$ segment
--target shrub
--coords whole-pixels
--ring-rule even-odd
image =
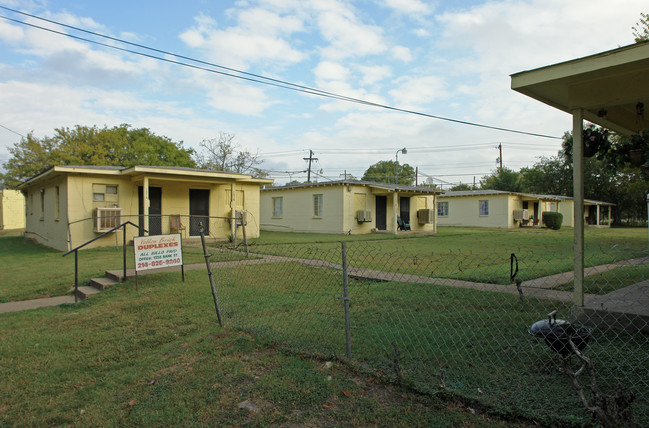
[[[542,213],[542,217],[544,225],[551,229],[555,230],[559,230],[561,227],[563,219],[563,215],[561,213],[555,212],[546,211]]]

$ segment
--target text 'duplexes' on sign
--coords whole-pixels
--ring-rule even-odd
[[[169,235],[162,235],[138,237],[134,237],[135,270],[137,271],[182,265],[182,257],[181,234],[171,234]]]

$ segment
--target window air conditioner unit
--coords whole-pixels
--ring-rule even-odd
[[[96,208],[95,212],[94,221],[94,231],[99,233],[103,233],[121,224],[122,208]]]
[[[370,210],[358,210],[356,213],[356,220],[361,223],[367,222],[371,222],[372,220],[372,211]]]
[[[514,210],[513,215],[514,221],[518,221],[529,220],[529,210],[527,209],[516,209],[518,210]]]
[[[239,224],[245,226],[247,225],[247,210],[236,210],[235,213],[237,220],[237,224]]]
[[[417,213],[418,220],[419,224],[430,224],[434,223],[434,211],[431,209],[420,209]]]

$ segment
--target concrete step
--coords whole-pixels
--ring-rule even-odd
[[[119,283],[118,282],[112,278],[104,277],[100,277],[102,278],[92,278],[90,281],[91,286],[101,291],[105,290],[107,288],[115,285]]]
[[[95,294],[97,294],[101,292],[102,291],[92,286],[80,286],[77,290],[77,297],[82,300],[83,300]],[[74,292],[74,289],[71,290]]]

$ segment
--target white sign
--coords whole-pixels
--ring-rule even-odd
[[[171,234],[169,235],[162,235],[138,237],[134,237],[135,270],[137,271],[182,265],[181,234]]]

